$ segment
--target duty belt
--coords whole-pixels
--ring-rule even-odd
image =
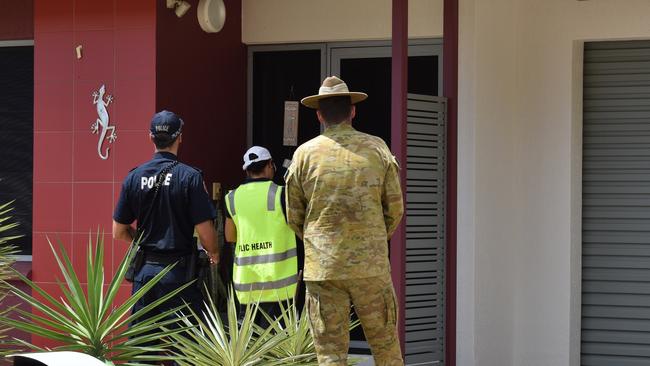
[[[171,264],[178,263],[177,266],[184,266],[187,264],[190,254],[183,255],[173,254],[167,254],[151,252],[147,252],[149,253],[145,253],[145,263],[154,264],[170,265]]]

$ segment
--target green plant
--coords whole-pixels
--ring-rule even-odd
[[[270,325],[273,329],[273,333],[285,333],[287,336],[286,342],[282,343],[271,349],[266,358],[270,360],[284,360],[285,364],[306,366],[311,365],[318,366],[313,339],[310,332],[308,319],[306,315],[305,308],[303,307],[303,316],[300,315],[294,302],[287,306],[280,302],[281,314],[276,322],[267,314],[263,313]]]
[[[270,316],[264,313],[263,314],[273,329],[273,333],[284,333],[288,336],[286,342],[280,344],[271,350],[267,356],[267,360],[282,360],[284,365],[317,366],[318,364],[313,338],[309,327],[309,323],[305,306],[300,314],[294,302],[286,306],[280,301],[281,314],[277,321],[273,322]],[[356,328],[361,322],[357,319],[350,323],[350,330]],[[349,358],[348,365],[354,365],[358,363],[357,359]]]
[[[202,318],[189,309],[199,325],[193,326],[192,320],[180,313],[180,319],[186,326],[186,331],[178,333],[173,333],[168,336],[168,342],[175,348],[176,362],[181,366],[211,366],[215,365],[226,366],[246,366],[263,365],[268,366],[281,365],[285,363],[274,361],[269,361],[265,357],[272,349],[286,341],[286,332],[272,334],[273,327],[270,327],[259,335],[253,321],[261,309],[255,304],[247,306],[242,320],[238,323],[237,310],[232,289],[231,288],[227,309],[227,324],[224,324],[214,303],[210,300],[209,304],[205,304],[205,310]]]
[[[13,217],[8,214],[12,211],[11,202],[0,205],[0,310],[0,316],[9,316],[13,308],[4,305],[9,291],[7,284],[10,279],[14,278],[12,266],[15,261],[14,255],[17,254],[17,248],[7,243],[22,236],[18,235],[5,235],[20,224],[14,222],[10,222]],[[6,334],[11,328],[3,325],[0,329],[0,342],[4,343],[7,339]],[[4,347],[0,349],[0,357],[4,356],[14,351]]]
[[[0,317],[0,323],[10,326],[29,333],[55,341],[61,345],[51,349],[58,351],[74,351],[86,353],[110,364],[115,361],[124,362],[128,365],[139,365],[142,361],[164,359],[169,356],[152,354],[166,351],[165,344],[146,345],[160,338],[159,330],[179,320],[173,315],[184,307],[179,307],[139,322],[129,327],[135,319],[141,319],[154,308],[180,293],[189,283],[171,292],[133,314],[130,314],[132,306],[166,274],[170,271],[173,265],[168,266],[122,304],[116,304],[116,297],[129,263],[135,254],[136,246],[132,245],[117,269],[115,275],[109,283],[105,283],[103,234],[98,233],[94,244],[89,234],[87,262],[87,288],[81,283],[63,246],[59,245],[60,255],[49,243],[64,280],[58,284],[63,296],[58,299],[22,275],[16,274],[23,281],[29,285],[38,298],[9,285],[13,293],[32,307],[33,311],[29,312],[16,309],[23,319],[17,320],[4,316]],[[34,350],[43,351],[49,350],[20,340],[15,341]]]
[[[287,306],[281,304],[282,315],[274,320],[256,304],[248,305],[242,318],[238,322],[237,309],[231,288],[226,315],[226,324],[221,318],[218,311],[213,303],[206,304],[203,316],[205,320],[199,320],[197,327],[191,327],[190,319],[180,314],[188,329],[183,333],[177,333],[168,337],[169,344],[174,344],[178,364],[182,366],[251,366],[262,365],[266,366],[285,365],[305,366],[318,365],[313,340],[309,328],[309,324],[305,312],[300,316],[294,302]],[[259,313],[271,324],[265,329],[257,325],[254,321]],[[356,321],[351,324],[351,330],[360,323]],[[348,364],[353,365],[358,361],[350,359]]]

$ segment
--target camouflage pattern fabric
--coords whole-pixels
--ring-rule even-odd
[[[293,230],[304,240],[305,254],[305,266],[304,279],[308,281],[335,280],[370,277],[390,273],[387,239],[392,235],[403,215],[403,200],[400,185],[398,164],[383,140],[377,137],[356,131],[350,124],[344,123],[330,127],[321,135],[301,145],[296,151],[286,176],[287,221]]]
[[[401,354],[397,329],[397,317],[395,296],[390,275],[387,273],[381,276],[360,279],[353,281],[340,280],[320,281],[306,281],[307,293],[306,298],[311,330],[314,340],[319,365],[347,365],[347,355],[349,344],[350,301],[352,303],[361,323],[374,358],[375,366],[399,366],[404,365]]]

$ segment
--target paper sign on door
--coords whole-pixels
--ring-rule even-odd
[[[296,101],[285,101],[284,114],[284,123],[283,146],[297,146],[298,138],[298,117],[299,103]]]

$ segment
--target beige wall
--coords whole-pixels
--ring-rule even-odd
[[[515,300],[513,292],[516,282],[516,254],[521,217],[519,181],[513,176],[518,170],[515,146],[519,126],[516,120],[516,110],[507,102],[516,98],[516,37],[515,8],[512,0],[469,0],[460,2],[459,99],[459,135],[458,294],[457,365],[504,366],[512,365],[515,323]]]
[[[650,0],[460,0],[458,234],[457,365],[465,366],[578,366],[580,326],[581,138],[581,45],[585,40],[650,39]],[[329,1],[297,0],[243,0],[243,42],[250,44],[390,39],[390,0],[336,0]],[[440,37],[442,33],[442,0],[410,0],[410,37]]]
[[[335,41],[349,41],[391,39],[391,0],[243,0],[243,15],[242,36],[243,42],[249,44],[289,43]],[[442,0],[409,0],[409,38],[440,37],[442,33]]]
[[[460,0],[459,163],[459,290],[458,366],[505,366],[579,366],[581,207],[581,63],[581,46],[584,40],[650,39],[650,2],[643,0],[593,0],[587,1],[543,0],[485,0]]]

